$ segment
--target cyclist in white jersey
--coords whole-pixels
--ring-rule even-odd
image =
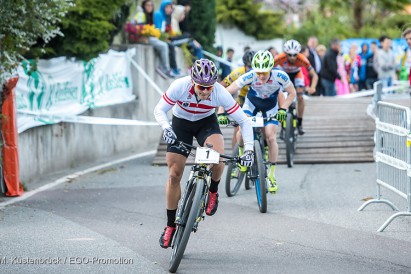
[[[276,117],[276,119],[268,121],[264,125],[264,133],[269,149],[268,154],[268,158],[270,166],[268,177],[270,184],[267,189],[271,193],[276,193],[278,187],[275,175],[275,171],[278,154],[278,145],[276,140],[276,136],[278,123],[284,121],[286,117],[286,111],[293,101],[296,95],[296,91],[293,84],[290,80],[289,76],[284,71],[274,68],[274,59],[269,51],[258,51],[253,58],[251,65],[254,69],[243,75],[230,85],[227,89],[230,93],[234,93],[246,85],[249,85],[249,90],[243,106],[244,112],[250,116],[254,116],[261,110],[263,117]],[[285,100],[281,100],[280,109],[278,104],[279,94],[283,91],[287,92],[288,96]],[[240,169],[244,172],[244,167]],[[284,98],[282,94],[279,97]],[[240,141],[240,146],[243,144]]]
[[[224,153],[224,140],[215,113],[216,107],[222,106],[236,121],[241,127],[244,140],[244,154],[240,159],[241,165],[252,166],[254,160],[252,127],[246,116],[238,104],[221,84],[217,83],[218,72],[214,63],[207,59],[195,60],[191,70],[191,76],[182,77],[174,81],[159,101],[154,110],[155,118],[164,130],[163,139],[168,143],[166,159],[169,170],[168,178],[166,184],[166,195],[167,225],[160,238],[160,246],[167,249],[170,245],[176,228],[175,221],[176,212],[181,193],[180,182],[184,169],[188,154],[173,145],[177,139],[191,145],[195,136],[200,146],[211,144],[215,150],[221,154]],[[206,215],[212,215],[216,212],[218,205],[218,185],[225,165],[221,163],[212,167],[212,175],[206,210]],[[172,108],[173,110],[172,126],[170,124],[166,113]]]

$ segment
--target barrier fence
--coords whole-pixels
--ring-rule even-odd
[[[376,156],[377,178],[376,182],[377,190],[377,194],[376,198],[365,202],[357,211],[361,211],[370,204],[375,203],[383,203],[388,205],[394,210],[399,211],[398,207],[394,205],[391,201],[381,198],[381,187],[393,192],[407,201],[407,210],[396,213],[391,216],[387,220],[377,231],[381,232],[396,218],[402,216],[411,216],[411,112],[410,108],[380,101],[377,105],[376,118]]]

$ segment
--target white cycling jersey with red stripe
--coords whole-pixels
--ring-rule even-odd
[[[233,115],[237,111],[243,112],[240,107],[225,88],[218,83],[215,84],[210,96],[207,100],[199,100],[198,102],[194,90],[194,85],[192,84],[191,77],[187,75],[187,77],[180,78],[172,83],[162,98],[163,104],[161,104],[161,108],[165,113],[173,106],[173,116],[191,121],[196,121],[212,115],[214,115],[216,107],[222,106],[229,115]]]
[[[194,91],[194,86],[189,75],[178,79],[173,82],[159,101],[154,110],[155,119],[156,119],[163,129],[170,127],[170,124],[166,113],[173,107],[173,115],[179,118],[191,121],[197,121],[211,115],[215,115],[215,111],[216,107],[222,106],[229,115],[240,125],[245,143],[245,150],[253,150],[253,134],[251,124],[242,109],[227,90],[220,83],[215,83],[209,98],[206,100],[200,100],[198,101]]]

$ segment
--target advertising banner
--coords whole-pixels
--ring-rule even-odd
[[[135,99],[132,89],[132,82],[130,64],[130,59],[135,53],[135,49],[130,49],[125,52],[110,51],[86,62],[61,57],[48,60],[39,60],[36,64],[32,61],[23,61],[18,69],[19,80],[16,87],[17,120],[18,132],[20,133],[32,127],[56,123],[61,121],[55,119],[56,116],[73,116],[83,113],[88,109],[128,102]]]

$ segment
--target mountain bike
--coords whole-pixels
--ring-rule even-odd
[[[248,168],[246,172],[241,172],[237,164],[232,162],[227,165],[226,180],[226,190],[227,196],[232,197],[237,193],[241,185],[243,178],[245,178],[245,188],[249,189],[253,186],[255,186],[257,201],[261,213],[265,213],[267,210],[267,193],[266,162],[264,158],[264,137],[261,129],[264,127],[264,122],[273,119],[272,117],[265,118],[261,116],[253,116],[248,118],[251,122],[253,128],[255,161],[252,167]],[[238,145],[236,145],[233,150],[232,157],[238,157]],[[229,124],[236,126],[236,122],[232,122]]]
[[[286,147],[286,157],[287,165],[290,169],[294,164],[294,157],[296,149],[297,135],[298,137],[297,126],[297,113],[295,100],[288,108],[286,120],[284,121],[282,125],[285,132],[284,140]]]
[[[191,149],[195,149],[195,163],[191,168],[190,174],[186,184],[184,192],[177,208],[176,221],[177,228],[171,244],[172,252],[168,270],[172,273],[176,272],[182,258],[190,236],[191,232],[196,232],[198,229],[199,222],[205,218],[204,212],[206,208],[208,195],[212,172],[211,171],[211,165],[221,162],[229,163],[232,162],[239,163],[239,158],[221,154],[215,151],[210,147],[196,147],[177,140],[176,144],[182,151],[186,151],[191,153]],[[227,159],[227,161],[221,161],[219,157]]]
[[[269,117],[265,118],[261,116],[253,116],[249,118],[253,127],[254,143],[254,148],[255,158],[254,163],[252,167],[247,169],[245,180],[245,186],[254,185],[255,187],[258,206],[261,213],[266,213],[267,209],[267,177],[266,162],[264,158],[264,137],[262,129],[264,128],[264,122],[269,121],[274,117]]]

